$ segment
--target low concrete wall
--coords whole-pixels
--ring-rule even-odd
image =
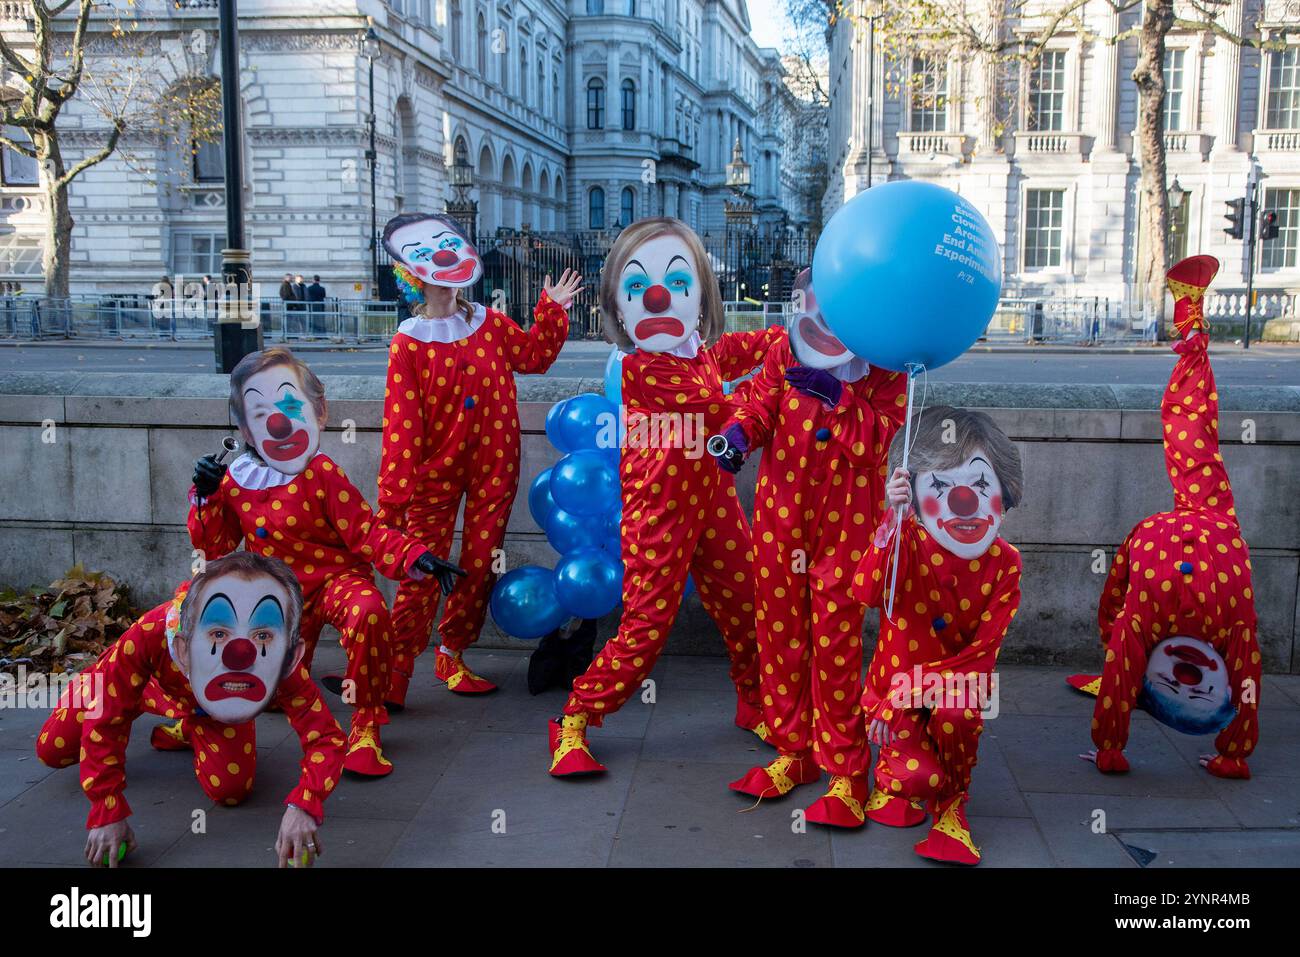
[[[186,495],[194,458],[217,450],[228,428],[225,378],[216,375],[20,374],[0,375],[0,582],[18,585],[50,582],[75,563],[112,573],[129,584],[140,607],[159,601],[190,572],[191,552],[185,531]],[[1105,564],[1136,520],[1171,504],[1159,440],[1160,387],[936,384],[929,388],[928,402],[985,408],[1023,449],[1026,479],[1025,505],[1008,515],[1004,533],[1025,554],[1024,601],[1003,653],[1009,662],[1096,664],[1095,609],[1105,573],[1094,572],[1094,549],[1105,549]],[[1297,607],[1300,553],[1300,388],[1240,387],[1221,389],[1221,431],[1243,525],[1252,553],[1261,639],[1268,671],[1300,672]],[[321,445],[374,501],[383,381],[377,377],[325,376],[332,427]],[[602,388],[598,379],[520,379],[521,420],[524,431],[523,486],[558,457],[544,435],[544,415],[554,400]],[[557,557],[533,523],[522,495],[509,523],[507,545],[509,564],[553,564]],[[716,631],[693,596],[684,606],[669,643],[675,653],[721,654]],[[740,477],[741,498],[751,508],[756,464],[751,462]],[[481,639],[486,646],[515,647],[489,620]],[[345,444],[340,428],[346,419],[355,422],[355,442]],[[1255,442],[1242,444],[1251,427]]]

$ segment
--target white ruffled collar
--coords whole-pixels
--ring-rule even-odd
[[[463,310],[458,310],[450,316],[432,318],[420,316],[412,316],[400,324],[397,331],[417,341],[425,343],[452,343],[469,337],[480,328],[486,318],[486,309],[482,304],[473,303],[473,316],[467,321]]]
[[[871,365],[867,360],[855,356],[845,362],[826,370],[841,382],[852,383],[858,381],[870,373]]]
[[[297,475],[280,472],[246,451],[230,465],[228,472],[234,482],[245,490],[261,490],[285,485],[293,481]]]

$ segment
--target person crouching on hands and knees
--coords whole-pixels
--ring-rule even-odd
[[[324,802],[337,784],[344,761],[345,738],[303,663],[305,647],[300,634],[302,595],[296,576],[281,561],[241,551],[211,562],[167,602],[146,613],[68,687],[38,736],[37,756],[55,769],[78,764],[82,789],[91,801],[85,855],[90,865],[113,867],[137,845],[127,819],[132,813],[125,796],[125,755],[133,721],[144,711],[179,716],[194,757],[194,773],[207,797],[221,805],[238,806],[254,788],[256,762],[255,718],[273,703],[285,714],[303,746],[300,779],[288,796],[275,847],[280,866],[309,866],[320,853]]]
[[[382,752],[379,729],[388,719],[384,705],[394,641],[388,608],[375,582],[371,566],[393,580],[432,575],[446,593],[463,571],[433,554],[420,540],[378,522],[366,500],[335,462],[318,448],[328,414],[323,385],[313,372],[286,348],[276,347],[246,356],[231,373],[230,415],[241,431],[246,451],[227,468],[208,456],[196,465],[188,525],[192,544],[210,559],[239,548],[282,560],[296,573],[304,595],[303,635],[308,668],[323,624],[335,626],[348,660],[344,676],[326,676],[321,683],[354,705],[345,771],[374,778],[392,773],[392,765]]]
[[[865,817],[891,826],[914,826],[933,814],[932,829],[913,849],[923,858],[974,865],[981,860],[965,812],[983,722],[982,713],[996,689],[995,665],[1002,643],[1020,604],[1021,559],[1018,550],[998,535],[1004,514],[1021,501],[1023,478],[1018,448],[981,412],[938,406],[913,416],[910,472],[900,467],[905,432],[897,433],[890,447],[891,476],[886,486],[886,515],[854,577],[853,593],[863,604],[880,609],[880,636],[865,678],[862,703],[869,741],[880,748]]]

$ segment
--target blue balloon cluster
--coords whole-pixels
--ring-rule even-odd
[[[571,617],[598,618],[618,608],[622,595],[623,568],[620,541],[621,497],[618,470],[621,436],[618,409],[621,354],[615,349],[607,366],[606,396],[588,392],[553,405],[546,418],[545,430],[552,444],[565,455],[555,465],[538,474],[528,489],[529,513],[562,558],[553,571],[536,566],[526,566],[507,573],[496,583],[489,605],[494,620],[507,634],[524,639],[539,638],[559,627]]]

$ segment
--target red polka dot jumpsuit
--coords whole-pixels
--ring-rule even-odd
[[[324,623],[338,628],[347,657],[346,686],[354,696],[353,736],[387,722],[383,696],[388,686],[393,637],[387,605],[373,578],[372,565],[388,578],[404,579],[426,547],[416,539],[379,523],[365,499],[336,464],[324,453],[317,454],[298,475],[276,475],[266,487],[246,488],[236,480],[238,462],[227,472],[213,496],[205,500],[192,499],[188,522],[191,542],[211,560],[235,550],[242,543],[247,550],[280,559],[293,569],[302,587],[304,603],[301,633],[308,646],[307,667]],[[376,745],[376,761],[388,768]]]
[[[780,754],[808,764],[808,768],[789,769],[779,760],[776,772],[792,780],[817,776],[814,765],[834,776],[863,777],[869,762],[859,701],[863,652],[861,634],[865,608],[850,596],[851,578],[883,509],[885,463],[888,447],[906,412],[906,376],[873,367],[859,380],[846,383],[835,408],[785,382],[785,369],[797,364],[786,342],[770,351],[761,373],[738,391],[743,398],[734,420],[741,425],[751,449],[764,445],[759,472],[754,519],[754,575],[757,603],[757,635],[765,720]],[[769,796],[785,792],[764,773],[758,795]]]
[[[447,599],[437,631],[448,654],[438,653],[437,676],[456,692],[490,691],[495,686],[466,669],[460,653],[479,638],[493,583],[494,554],[501,548],[519,480],[520,432],[514,373],[545,374],[557,357],[568,335],[568,312],[543,292],[534,310],[534,325],[524,332],[505,314],[478,306],[464,329],[464,338],[438,342],[431,324],[445,320],[416,319],[406,322],[391,342],[385,399],[384,428],[378,485],[381,513],[389,521],[427,543],[433,554],[448,558],[457,513],[464,501],[464,520],[459,564],[467,573]],[[401,583],[392,613],[397,639],[390,701],[401,703],[417,657],[428,647],[439,596],[436,578]]]
[[[166,618],[174,603],[170,601],[148,611],[67,688],[38,736],[37,755],[47,766],[59,768],[78,763],[82,788],[92,803],[86,827],[96,828],[124,819],[132,813],[126,799],[125,755],[133,722],[144,711],[180,719],[194,754],[194,773],[209,799],[227,805],[238,805],[253,790],[257,757],[254,721],[229,726],[201,714],[189,684],[171,656],[166,638]],[[281,681],[272,702],[286,715],[304,750],[298,781],[285,799],[322,823],[324,802],[338,782],[344,760],[345,738],[304,665]],[[177,593],[177,600],[184,596],[188,583]]]
[[[687,414],[705,437],[717,433],[736,410],[732,400],[723,394],[722,383],[748,374],[786,337],[783,327],[770,327],[759,331],[724,334],[713,347],[701,347],[694,358],[636,350],[623,361],[622,390],[628,435],[621,462],[623,517],[621,531],[624,572],[623,609],[618,632],[598,653],[587,672],[576,679],[564,714],[585,716],[596,727],[638,692],[662,651],[679,608],[688,574],[693,577],[704,608],[722,632],[731,661],[730,675],[738,694],[737,724],[752,729],[760,722],[755,644],[751,541],[749,526],[738,499],[732,477],[721,471],[697,443],[694,450],[665,436],[664,430]]]

